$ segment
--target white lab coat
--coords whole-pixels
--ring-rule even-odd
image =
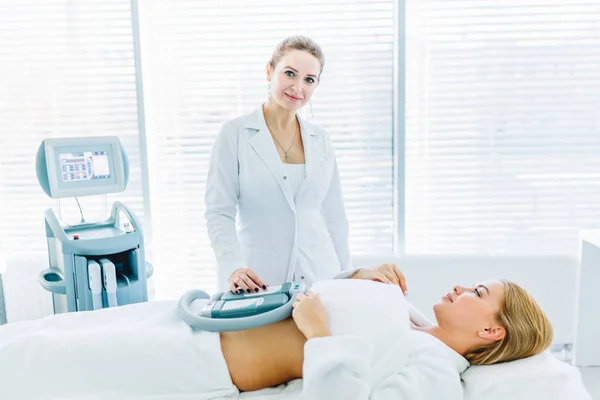
[[[262,106],[251,113],[225,123],[217,137],[211,152],[205,199],[208,233],[219,267],[219,286],[223,291],[227,286],[227,280],[231,273],[240,268],[250,268],[267,284],[272,285],[290,281],[301,281],[310,286],[316,281],[330,278],[351,267],[348,243],[349,228],[342,197],[337,164],[329,136],[323,129],[299,117],[306,162],[304,178],[295,197],[287,180],[285,170],[265,121]]]

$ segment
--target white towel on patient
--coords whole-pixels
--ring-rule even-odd
[[[239,393],[231,381],[221,350],[219,334],[209,332],[194,332],[177,315],[175,302],[150,302],[100,310],[57,315],[37,320],[10,324],[0,327],[0,399],[55,400],[105,400],[185,400],[236,399]]]

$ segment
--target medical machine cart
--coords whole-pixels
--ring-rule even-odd
[[[143,230],[138,218],[129,208],[120,202],[114,202],[110,215],[105,221],[88,222],[83,219],[84,214],[80,205],[81,223],[67,225],[52,208],[44,211],[49,263],[49,267],[40,273],[39,280],[42,286],[52,294],[54,313],[85,311],[148,301],[147,279],[152,275],[153,268],[145,259]],[[42,142],[37,153],[36,166],[38,180],[43,190],[49,197],[58,199],[74,197],[79,206],[78,197],[122,192],[126,189],[129,175],[129,167],[127,158],[118,136],[105,137],[59,138],[47,139]]]

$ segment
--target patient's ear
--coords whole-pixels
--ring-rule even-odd
[[[489,327],[485,328],[478,331],[478,336],[483,339],[487,340],[496,341],[502,340],[506,334],[505,328],[499,325],[495,325],[497,326]]]

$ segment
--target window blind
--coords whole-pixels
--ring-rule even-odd
[[[168,1],[151,0],[140,3],[140,12],[150,183],[154,241],[153,250],[156,269],[156,289],[158,297],[173,297],[192,287],[215,289],[217,285],[216,263],[207,235],[204,216],[204,195],[209,152],[223,122],[254,109],[267,99],[266,65],[277,43],[286,37],[295,34],[304,34],[318,42],[325,52],[326,62],[321,84],[313,98],[312,115],[308,105],[302,112],[328,131],[335,146],[351,230],[351,251],[355,254],[363,252],[393,251],[393,179],[392,150],[394,1],[347,1],[335,0],[296,2],[286,0],[275,3],[263,0],[250,2],[227,0],[198,2],[177,0]]]
[[[144,221],[141,183],[138,120],[130,0],[94,1],[78,1],[49,0],[45,1],[18,0],[0,3],[0,206],[0,246],[14,256],[46,251],[44,224],[44,210],[58,205],[40,189],[36,176],[35,161],[37,149],[43,139],[57,137],[116,135],[120,138],[129,158],[130,166],[130,178],[127,190],[120,194],[103,197],[80,198],[84,216],[88,221],[103,219],[112,202],[119,199],[129,206]],[[81,220],[75,199],[65,199],[60,202],[62,218],[68,223],[77,223]]]
[[[406,97],[406,252],[425,254],[503,254],[516,255],[549,254],[575,256],[577,252],[579,229],[600,227],[600,4],[597,0],[577,1],[549,0],[407,0]]]

